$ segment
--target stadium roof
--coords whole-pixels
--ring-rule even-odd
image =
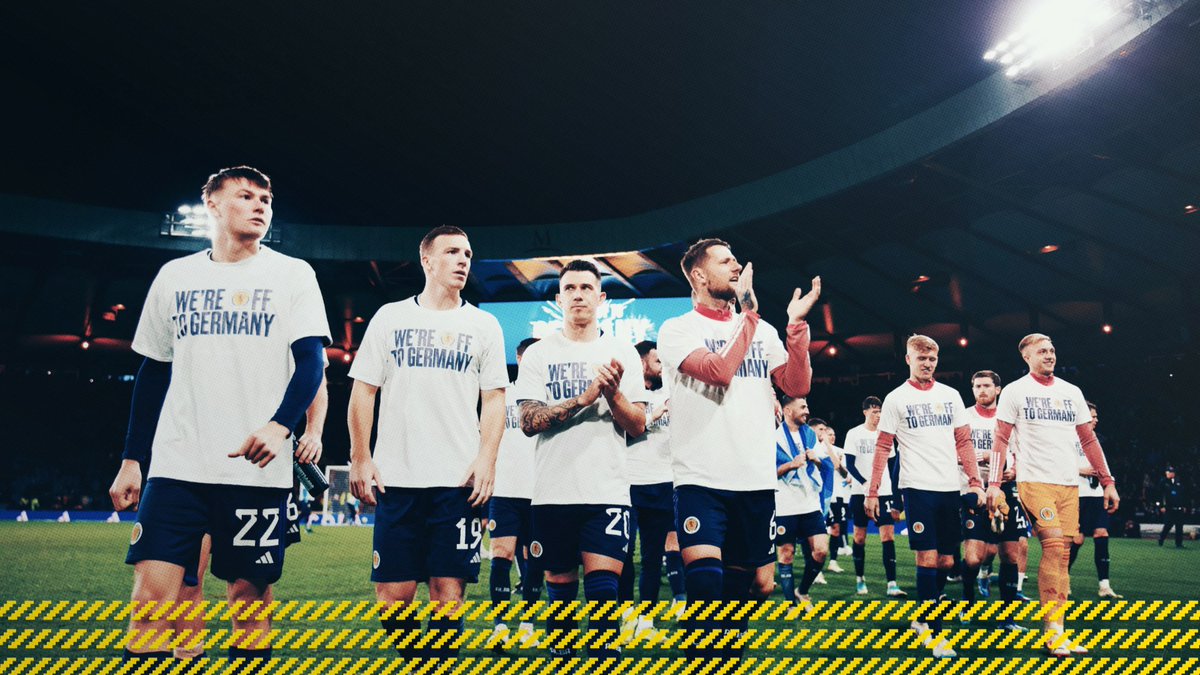
[[[1194,349],[1200,298],[1193,260],[1200,241],[1200,1],[1164,3],[1175,10],[1139,37],[1123,36],[1089,62],[1025,84],[1006,81],[979,58],[1022,3],[999,3],[989,16],[969,3],[937,2],[816,11],[808,4],[649,6],[392,7],[359,10],[300,4],[278,11],[258,5],[214,10],[220,18],[179,15],[166,6],[79,7],[48,42],[42,8],[21,6],[4,26],[4,49],[22,53],[3,120],[14,133],[0,169],[6,195],[0,201],[4,324],[0,353],[29,355],[50,345],[74,346],[86,320],[123,347],[153,271],[181,244],[156,237],[161,213],[194,198],[198,182],[215,167],[245,161],[274,172],[284,248],[315,260],[334,323],[369,315],[379,303],[414,292],[422,276],[411,260],[418,232],[439,221],[466,225],[482,258],[505,257],[476,265],[471,291],[475,300],[542,298],[553,261],[521,268],[509,258],[610,251],[611,292],[629,295],[679,295],[678,242],[706,233],[726,237],[743,260],[754,260],[767,318],[779,321],[790,289],[821,273],[829,300],[814,321],[819,348],[832,341],[845,356],[818,355],[829,365],[888,361],[898,338],[920,329],[950,344],[965,335],[972,356],[1014,358],[1015,339],[1034,327],[1071,341],[1080,357],[1099,361],[1134,343],[1153,355]]]

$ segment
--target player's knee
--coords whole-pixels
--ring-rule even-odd
[[[238,579],[229,583],[228,587],[227,596],[230,602],[251,602],[265,600],[270,590],[270,584],[259,580]]]
[[[1109,537],[1109,533],[1107,529],[1103,528],[1096,528],[1093,534],[1093,538],[1105,538]]]
[[[827,547],[814,547],[811,554],[814,561],[819,565],[824,564],[828,557],[829,553]]]
[[[515,560],[515,537],[504,537],[491,540],[491,551],[494,558],[499,558],[511,561]]]
[[[774,583],[773,572],[769,568],[765,574],[761,572],[756,574],[751,584],[750,593],[753,598],[767,598],[774,590]]]
[[[790,544],[783,544],[777,547],[777,554],[779,563],[787,565],[788,564],[792,564],[794,560],[794,545]]]
[[[865,544],[866,534],[865,528],[855,528],[853,535],[853,539],[855,544],[861,545]]]

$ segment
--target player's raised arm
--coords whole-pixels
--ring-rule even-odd
[[[348,410],[348,427],[351,442],[350,455],[351,462],[350,477],[351,492],[357,498],[370,505],[377,504],[372,488],[373,484],[381,492],[386,492],[381,476],[371,456],[370,440],[374,419],[375,400],[379,387],[356,379],[352,389]]]
[[[805,319],[820,296],[821,290],[821,280],[818,276],[813,278],[810,291],[805,295],[800,288],[795,289],[792,299],[787,308],[788,322],[786,343],[788,355],[786,364],[772,371],[772,378],[775,384],[789,396],[794,398],[806,396],[810,392],[812,375],[811,360],[809,353],[810,335],[808,325]]]

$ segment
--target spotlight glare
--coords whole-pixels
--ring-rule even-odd
[[[834,345],[832,345],[828,348],[828,352],[830,356],[836,356],[838,352],[838,348]]]
[[[1052,253],[1058,251],[1060,247],[1054,244],[1046,244],[1039,249],[1040,253],[1045,254]]]
[[[997,53],[995,49],[987,51],[983,56],[984,61],[991,61],[995,60],[997,56]]]
[[[1106,334],[1111,334],[1113,331],[1113,326],[1108,323],[1104,323],[1101,328],[1102,332]]]
[[[352,360],[352,356],[350,352],[345,352],[342,359],[344,363],[350,363]]]
[[[1014,59],[1013,53],[1005,53],[1000,59],[1000,64],[1007,65],[1012,63]]]
[[[191,211],[191,206],[186,204],[179,206],[177,210],[179,214],[184,215],[188,215]]]
[[[90,342],[86,339],[85,339],[81,341],[80,346],[81,349],[87,351],[90,347]]]
[[[1006,76],[1010,78],[1015,78],[1019,74],[1021,69],[1017,66],[1013,66],[1005,71]]]
[[[958,345],[963,348],[966,348],[969,343],[968,337],[963,336],[958,339]]]

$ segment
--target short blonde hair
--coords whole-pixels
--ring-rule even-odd
[[[906,349],[922,353],[939,350],[939,346],[937,342],[931,338],[924,335],[914,334],[907,339],[906,345]]]
[[[1019,353],[1024,354],[1024,350],[1029,346],[1040,341],[1052,341],[1050,337],[1044,334],[1038,333],[1032,333],[1022,338],[1018,346]]]

